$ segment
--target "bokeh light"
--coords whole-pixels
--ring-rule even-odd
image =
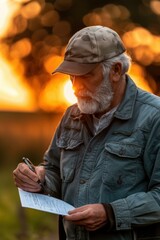
[[[69,104],[64,95],[64,87],[67,81],[68,81],[68,77],[64,75],[60,74],[56,74],[55,78],[50,81],[41,92],[39,100],[39,105],[42,110],[47,111],[55,111],[60,112],[64,110]]]
[[[41,7],[39,3],[35,1],[31,1],[31,2],[21,8],[21,14],[24,18],[29,19],[36,18],[34,17],[38,16],[41,10]]]
[[[25,38],[23,39],[22,39],[18,41],[12,45],[10,51],[10,55],[13,59],[16,58],[21,58],[25,57],[31,53],[32,47],[30,40],[31,39]]]
[[[70,80],[69,80],[65,83],[64,88],[64,95],[67,100],[70,104],[76,103],[77,101],[76,97],[75,96],[72,88],[72,84]]]
[[[0,38],[1,38],[6,34],[9,27],[14,16],[16,12],[19,8],[19,5],[13,2],[10,2],[6,0],[1,0],[0,3],[0,30],[1,28],[0,34]]]
[[[0,67],[1,65],[0,72],[0,96],[1,110],[3,110],[8,111],[6,110],[15,111],[33,111],[37,110],[36,106],[36,102],[34,100],[34,95],[31,89],[28,85],[28,84],[23,81],[22,80],[22,79],[17,77],[17,75],[14,71],[9,65],[7,61],[5,61],[0,58]]]
[[[45,111],[56,111],[60,109],[63,111],[67,106],[75,102],[74,96],[69,99],[68,96],[74,95],[70,86],[70,82],[65,77],[60,74],[56,75],[51,74],[55,69],[63,60],[65,48],[68,41],[73,33],[73,22],[70,15],[65,14],[70,11],[75,5],[74,1],[70,0],[58,0],[54,1],[36,0],[31,1],[29,0],[2,0],[0,3],[0,23],[1,31],[0,36],[1,46],[1,52],[0,59],[2,63],[4,62],[8,69],[14,69],[13,77],[20,87],[24,87],[24,91],[28,93],[26,96],[32,96],[33,102],[33,110],[36,102],[36,109],[41,109]],[[130,71],[137,85],[149,91],[160,94],[154,78],[147,72],[146,68],[152,69],[154,67],[160,65],[160,35],[141,25],[134,22],[131,17],[131,11],[125,6],[121,4],[105,4],[100,7],[94,8],[83,15],[82,20],[84,26],[98,25],[102,25],[113,28],[120,34],[129,54],[133,60],[134,63]],[[159,14],[159,0],[151,0],[148,4],[144,4],[147,10],[154,13],[158,18]],[[1,77],[3,72],[3,78],[9,78],[1,69]],[[24,105],[29,101],[27,97],[22,101]],[[21,91],[18,87],[14,86],[16,91]],[[65,17],[62,17],[64,12]]]
[[[152,0],[150,3],[151,10],[155,13],[155,14],[160,15],[160,1],[158,0]]]

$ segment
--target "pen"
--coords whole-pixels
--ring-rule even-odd
[[[30,170],[36,173],[35,168],[33,164],[28,158],[24,157],[22,159],[27,166],[28,166]]]
[[[29,169],[35,173],[36,173],[35,168],[33,164],[28,158],[24,157],[22,159],[25,164],[29,167]],[[45,191],[45,187],[43,183],[38,179],[37,183],[41,186],[44,191]]]

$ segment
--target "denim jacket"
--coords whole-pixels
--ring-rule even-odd
[[[145,237],[145,231],[141,230],[146,226],[146,230],[153,226],[160,221],[160,98],[152,94],[146,92],[138,88],[130,78],[126,76],[127,85],[124,97],[114,114],[113,119],[109,126],[103,129],[94,136],[92,132],[92,115],[81,114],[76,104],[68,108],[61,121],[57,129],[53,139],[48,149],[45,154],[44,159],[50,164],[50,168],[46,172],[46,181],[48,185],[56,195],[65,201],[77,207],[87,204],[98,203],[107,203],[111,204],[114,213],[116,226],[115,229],[107,229],[107,226],[92,233],[87,231],[82,226],[75,226],[69,222],[64,222],[64,226],[67,240],[107,240],[126,240],[137,239],[136,234],[140,232],[140,239],[155,239],[155,234],[150,232]]]

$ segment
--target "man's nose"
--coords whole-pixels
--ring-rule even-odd
[[[84,82],[82,78],[79,76],[73,76],[71,80],[72,80],[72,84],[74,91],[76,89],[80,90],[78,89],[82,89],[86,86],[84,86]]]

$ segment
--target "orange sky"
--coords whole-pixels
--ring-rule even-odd
[[[10,62],[6,58],[4,48],[8,46],[1,43],[1,39],[7,34],[8,28],[12,21],[13,17],[16,13],[20,7],[20,0],[11,1],[7,0],[1,0],[0,5],[0,48],[4,50],[0,52],[0,110],[11,111],[35,111],[40,108],[47,111],[60,109],[62,110],[72,103],[76,101],[73,93],[71,85],[67,77],[62,75],[59,75],[53,79],[55,80],[50,80],[41,93],[39,102],[37,103],[33,89],[28,85],[26,80],[23,76],[24,71],[24,67],[20,61],[20,60],[15,59],[15,62]],[[144,66],[151,63],[156,58],[156,54],[160,54],[160,37],[152,35],[149,31],[144,28],[140,27],[136,27],[131,31],[129,31],[124,34],[122,38],[127,48],[132,49],[134,53],[134,57],[140,61],[143,61]],[[133,77],[137,85],[144,89],[148,91],[152,91],[151,89],[145,80],[145,70],[141,67],[134,63],[129,73]],[[46,60],[44,66],[47,72],[51,73],[54,68],[61,62],[63,58],[57,55],[53,56],[49,56]],[[16,47],[20,47],[25,44],[25,51],[31,51],[30,44],[29,40],[25,39],[22,43],[17,43]],[[29,0],[23,0],[23,2],[29,2]],[[21,53],[26,55],[26,52]],[[144,43],[144,37],[145,39],[145,46]],[[38,15],[38,7],[37,10]]]

